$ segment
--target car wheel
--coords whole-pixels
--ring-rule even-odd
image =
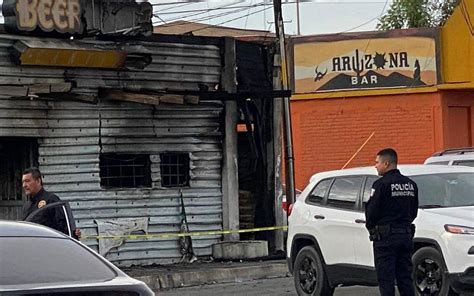
[[[439,251],[432,247],[423,247],[416,251],[412,257],[413,265],[413,278],[416,295],[423,296],[435,296],[458,295],[452,291],[446,282],[444,276],[443,276],[447,269],[444,259]]]
[[[296,289],[298,295],[306,295],[329,296],[333,296],[334,289],[330,288],[327,277],[325,273],[322,261],[316,250],[311,246],[306,246],[300,250],[296,258],[294,266],[294,280]]]

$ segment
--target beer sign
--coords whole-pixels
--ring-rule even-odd
[[[66,34],[82,34],[84,27],[82,20],[83,9],[80,0],[4,0],[2,10],[5,20],[6,27],[9,31],[18,32],[26,31],[27,32],[37,31],[44,32],[54,32]]]

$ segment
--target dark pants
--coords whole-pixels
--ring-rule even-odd
[[[382,296],[395,296],[395,280],[396,280],[400,296],[415,296],[412,275],[412,263],[411,258],[413,251],[413,242],[411,234],[406,233],[404,234],[391,234],[381,240],[373,242],[375,266],[377,272],[377,276],[379,284],[379,289]]]

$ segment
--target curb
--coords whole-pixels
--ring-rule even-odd
[[[271,278],[285,277],[289,276],[288,268],[286,263],[272,263],[270,264],[263,264],[247,266],[240,266],[234,267],[230,266],[224,267],[217,267],[209,269],[189,271],[160,272],[152,275],[140,276],[134,277],[138,280],[142,281],[150,287],[154,291],[208,284],[239,282],[249,281],[253,280]]]

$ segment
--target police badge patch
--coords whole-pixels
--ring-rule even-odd
[[[370,193],[370,197],[372,197],[374,195],[375,191],[375,190],[376,189],[372,188]]]
[[[38,207],[39,208],[41,208],[46,205],[46,201],[45,200],[41,200],[40,202],[39,200]]]

